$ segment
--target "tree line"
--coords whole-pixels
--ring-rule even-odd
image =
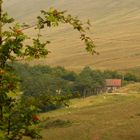
[[[20,78],[21,82],[21,86],[22,94],[23,99],[27,97],[28,100],[38,106],[42,111],[46,111],[52,109],[62,106],[65,104],[66,105],[69,98],[84,97],[90,96],[92,95],[96,95],[104,92],[105,86],[105,79],[122,79],[122,84],[124,85],[130,82],[139,82],[140,80],[140,79],[133,74],[129,73],[122,74],[116,71],[112,71],[108,70],[103,71],[91,69],[90,67],[84,67],[79,74],[72,71],[67,70],[64,68],[59,66],[55,67],[51,67],[47,65],[42,66],[42,65],[29,66],[28,64],[12,63],[14,64],[12,64]],[[58,102],[56,101],[51,104],[47,101],[50,97],[55,99],[55,101],[57,97]],[[61,103],[60,100],[64,100]]]

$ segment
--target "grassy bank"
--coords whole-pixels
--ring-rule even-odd
[[[107,95],[102,95],[90,97],[85,99],[75,99],[71,101],[70,106],[69,108],[60,109],[58,110],[43,114],[41,114],[41,117],[43,121],[43,126],[45,127],[42,132],[41,132],[43,136],[43,140],[139,140],[140,138],[140,132],[139,134],[140,126],[140,94],[105,94]]]

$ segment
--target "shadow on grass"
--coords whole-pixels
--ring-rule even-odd
[[[43,121],[41,125],[42,128],[47,129],[51,128],[55,128],[58,127],[56,128],[70,127],[72,124],[72,122],[68,120],[60,120],[62,119],[50,120],[47,119]]]
[[[140,113],[138,113],[134,115],[136,115],[136,116],[140,117]]]

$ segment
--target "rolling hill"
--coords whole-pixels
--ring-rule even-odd
[[[92,37],[95,41],[96,48],[100,55],[90,56],[84,49],[84,45],[80,42],[78,34],[71,30],[70,26],[65,26],[63,25],[55,29],[46,29],[43,33],[45,38],[52,40],[52,44],[47,47],[53,52],[48,55],[47,59],[36,60],[31,63],[36,64],[40,63],[43,64],[49,64],[53,66],[60,65],[72,70],[78,71],[83,67],[88,65],[96,69],[114,69],[118,70],[129,69],[136,69],[140,70],[140,1],[138,0],[91,0],[44,0],[4,0],[4,9],[8,11],[10,15],[14,17],[19,21],[28,23],[33,24],[35,18],[39,13],[40,9],[47,9],[50,7],[54,7],[60,9],[66,10],[75,16],[77,16],[83,20],[90,19],[92,24],[91,33]],[[34,32],[32,28],[25,32],[30,35],[34,36]]]
[[[57,110],[45,113],[40,114],[40,118],[42,121],[42,125],[44,128],[41,132],[43,139],[41,140],[98,140],[138,140],[140,139],[140,135],[139,131],[140,127],[140,110],[139,112],[140,106],[140,94],[136,94],[132,93],[128,94],[123,93],[121,94],[105,94],[97,96],[92,96],[85,99],[74,99],[70,101],[70,106],[66,108],[62,108]],[[32,140],[26,138],[23,140]]]

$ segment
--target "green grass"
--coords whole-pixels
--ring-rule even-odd
[[[77,99],[71,100],[71,103],[69,108],[65,108],[50,112],[42,114],[41,113],[41,118],[43,121],[44,119],[43,124],[45,127],[42,132],[41,132],[43,136],[43,140],[139,140],[140,138],[140,132],[139,134],[140,126],[140,94],[105,94],[103,95],[95,96],[84,99]]]

